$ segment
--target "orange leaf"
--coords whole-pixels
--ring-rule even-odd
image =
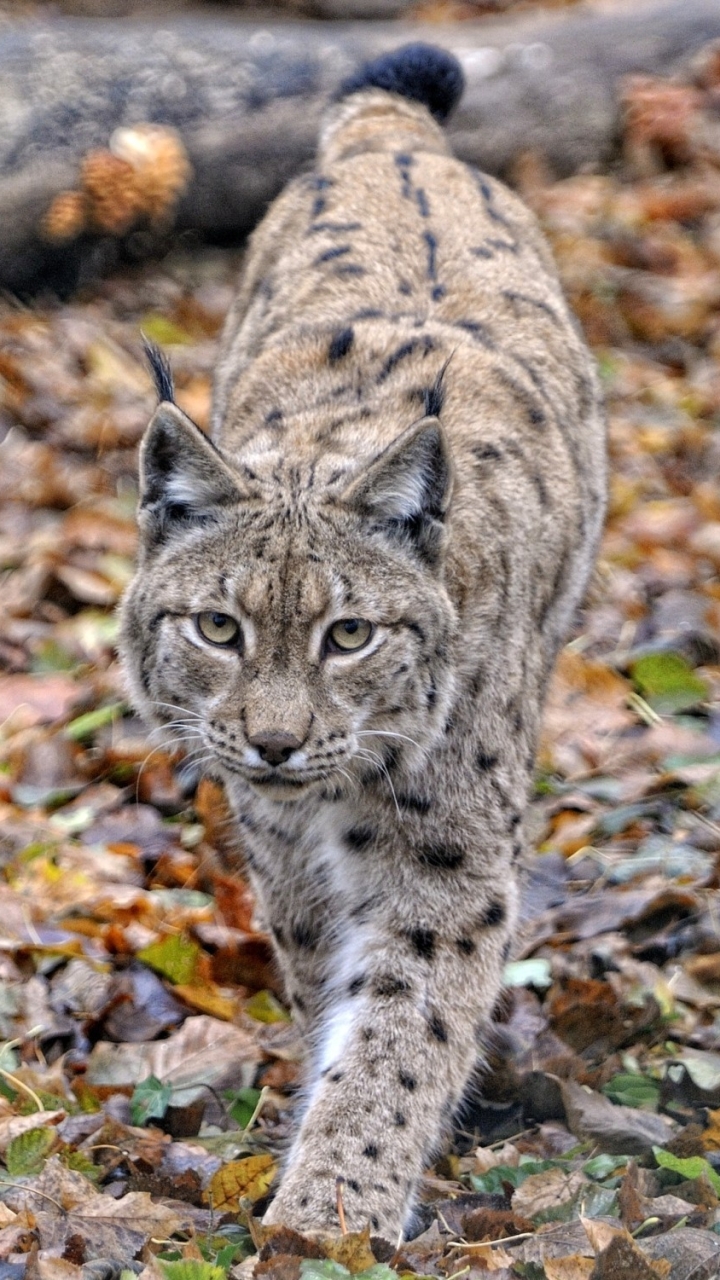
[[[253,1156],[226,1164],[216,1172],[204,1196],[206,1202],[219,1212],[231,1211],[236,1212],[240,1207],[241,1200],[253,1203],[265,1195],[273,1180],[277,1170],[273,1158],[268,1154]]]

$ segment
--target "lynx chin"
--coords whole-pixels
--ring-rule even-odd
[[[392,1239],[410,1229],[417,1179],[442,1143],[478,1055],[516,927],[517,867],[545,688],[592,570],[605,505],[605,431],[596,372],[561,293],[551,254],[532,215],[506,187],[452,157],[441,125],[463,91],[460,65],[441,49],[415,43],[382,56],[344,84],[322,125],[315,171],[292,181],[255,232],[221,344],[210,439],[173,402],[172,378],[157,351],[153,355],[160,400],[141,447],[140,562],[122,608],[122,654],[137,710],[199,756],[226,788],[261,916],[272,937],[289,1004],[307,1042],[306,1078],[296,1136],[266,1220],[305,1229],[338,1229],[336,1179],[343,1176],[346,1223]]]

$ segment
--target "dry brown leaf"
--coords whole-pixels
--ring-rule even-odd
[[[374,1265],[376,1260],[371,1248],[369,1228],[365,1228],[362,1232],[350,1232],[341,1236],[330,1236],[322,1238],[323,1247],[328,1257],[347,1268],[353,1274],[363,1271]]]
[[[615,1105],[602,1095],[589,1091],[572,1081],[560,1081],[560,1088],[566,1112],[568,1126],[575,1135],[592,1138],[600,1151],[612,1154],[649,1154],[655,1145],[664,1146],[671,1138],[676,1127],[665,1117],[626,1106]]]
[[[546,1280],[588,1280],[595,1265],[594,1260],[578,1255],[573,1255],[565,1258],[553,1259],[547,1259],[544,1264]]]
[[[529,1175],[514,1192],[512,1198],[512,1211],[528,1218],[551,1209],[557,1208],[575,1200],[583,1187],[589,1180],[581,1171],[569,1172],[561,1168],[554,1168],[543,1172]]]
[[[277,1167],[271,1155],[262,1154],[227,1163],[216,1172],[203,1196],[205,1202],[218,1212],[232,1211],[237,1212],[243,1202],[254,1203],[265,1196],[277,1173]]]
[[[606,1248],[597,1256],[594,1267],[590,1275],[590,1280],[663,1280],[671,1274],[671,1263],[665,1259],[652,1262],[648,1260],[642,1251],[627,1233],[614,1238]]]

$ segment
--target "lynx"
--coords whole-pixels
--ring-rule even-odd
[[[345,83],[322,125],[316,171],[293,180],[254,233],[219,355],[210,439],[175,406],[168,367],[155,355],[160,401],[141,448],[140,561],[122,610],[122,650],[134,702],[144,716],[199,752],[226,788],[257,900],[307,1052],[301,1115],[279,1188],[265,1218],[301,1229],[338,1230],[337,1179],[348,1226],[394,1239],[410,1225],[416,1188],[426,1162],[438,1151],[480,1052],[515,930],[523,830],[545,686],[587,584],[603,519],[606,438],[596,374],[561,293],[551,255],[531,213],[506,187],[452,157],[441,125],[463,90],[456,59],[432,46],[410,45],[379,58]]]

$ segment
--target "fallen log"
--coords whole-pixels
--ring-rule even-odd
[[[502,176],[522,149],[536,150],[559,176],[605,164],[612,154],[618,123],[617,86],[631,72],[668,73],[708,40],[720,37],[719,0],[676,0],[637,6],[631,11],[579,11],[423,28],[404,24],[247,23],[231,19],[176,17],[158,26],[140,22],[64,18],[5,27],[0,37],[0,285],[24,294],[44,285],[62,292],[114,264],[123,248],[145,253],[168,232],[169,220],[139,235],[103,234],[98,226],[61,242],[47,238],[47,214],[59,192],[76,189],[81,162],[93,149],[106,148],[117,128],[154,123],[177,130],[194,173],[173,209],[171,226],[210,237],[242,237],[289,177],[311,161],[321,108],[336,84],[365,58],[409,39],[428,39],[453,49],[462,60],[468,88],[450,129],[459,156]]]

